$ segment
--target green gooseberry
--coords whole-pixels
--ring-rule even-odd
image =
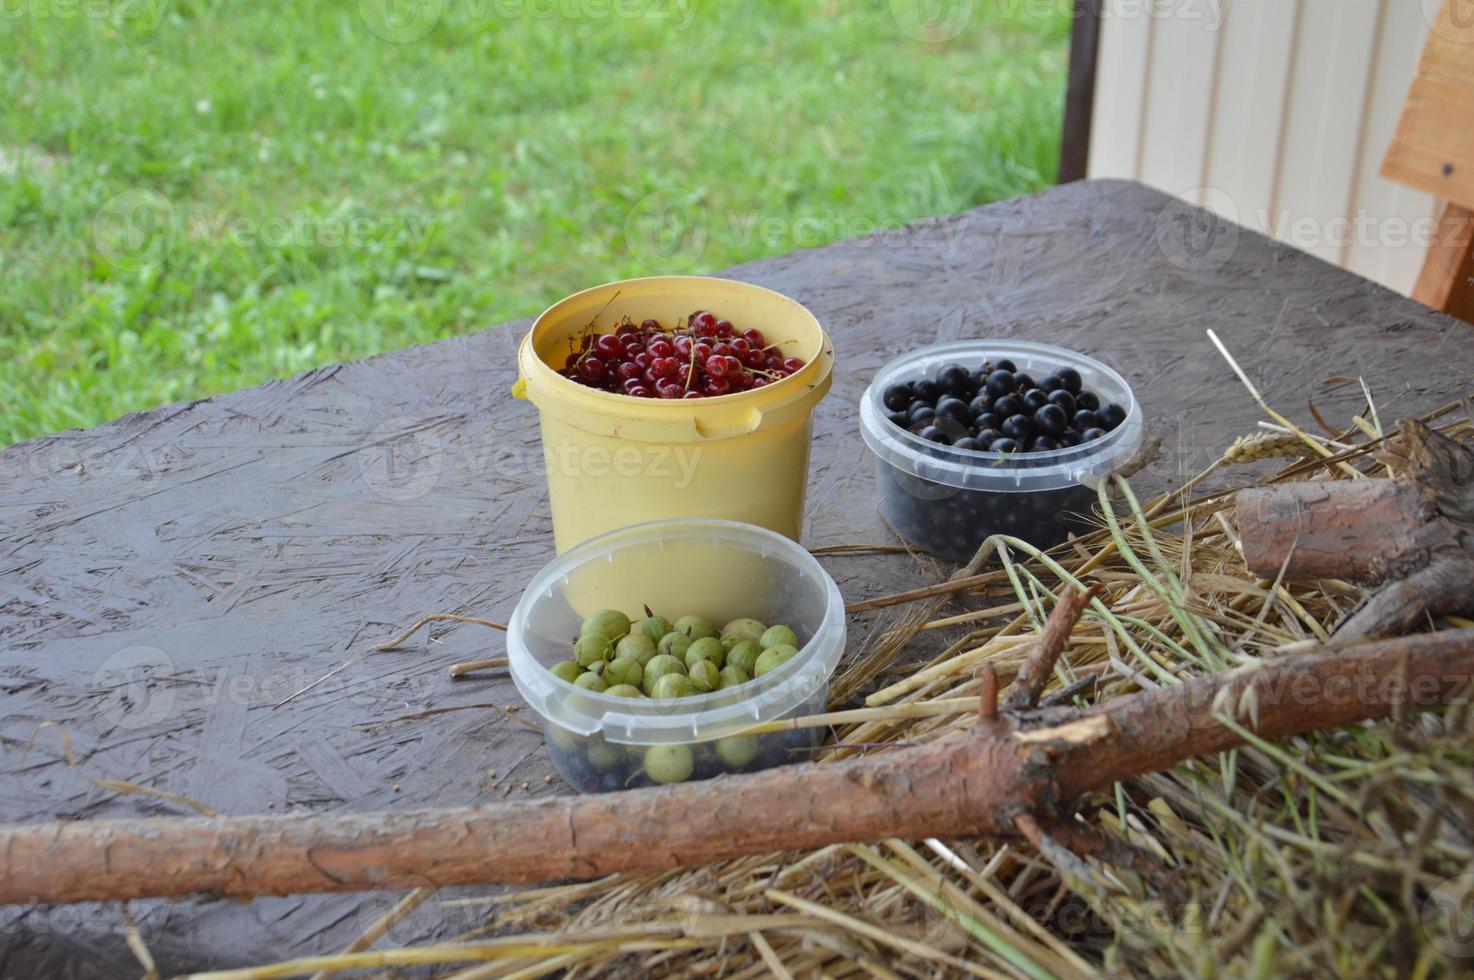
[[[697,693],[706,693],[717,689],[720,685],[721,673],[717,666],[711,660],[698,660],[689,667],[689,680]]]
[[[717,689],[721,690],[747,683],[751,678],[749,673],[742,667],[730,663],[720,671]]]
[[[564,752],[571,752],[579,748],[583,740],[572,732],[553,723],[545,725],[545,732],[553,745]]]
[[[682,673],[671,672],[663,675],[655,682],[651,691],[651,696],[657,699],[668,699],[692,696],[698,692],[691,678]]]
[[[587,758],[591,766],[598,771],[608,771],[621,763],[624,757],[624,753],[619,746],[601,740],[590,743],[586,751]]]
[[[757,660],[754,670],[754,677],[760,677],[769,672],[775,670],[798,654],[798,650],[793,646],[786,644],[779,644],[765,650]]]
[[[738,735],[719,739],[715,742],[717,755],[729,769],[740,769],[745,767],[757,757],[761,748],[761,738],[756,735]]]
[[[628,698],[643,699],[645,696],[638,687],[626,683],[610,686],[604,693],[614,696]]]
[[[687,650],[693,641],[691,636],[673,630],[660,639],[657,645],[658,654],[674,656],[678,658],[683,658]]]
[[[712,637],[706,637],[694,641],[687,649],[684,657],[684,661],[689,670],[697,662],[704,660],[711,662],[719,669],[723,666],[727,655],[719,640]]]
[[[751,618],[738,618],[726,623],[721,632],[722,637],[736,637],[738,641],[745,640],[759,641],[765,631],[766,627],[758,620]]]
[[[668,674],[678,674],[684,676],[686,672],[685,664],[675,656],[661,654],[655,657],[644,667],[641,688],[648,695],[652,695],[656,682],[662,677]]]
[[[643,667],[637,660],[627,657],[617,657],[604,668],[602,678],[610,685],[629,685],[638,687],[643,679]]]
[[[694,756],[690,747],[682,744],[664,744],[650,747],[644,754],[644,768],[646,773],[653,782],[661,784],[679,783],[690,777],[694,769]]]
[[[674,631],[688,636],[694,640],[706,637],[714,637],[718,635],[714,626],[707,620],[699,616],[689,615],[678,618],[673,627]]]
[[[596,692],[602,692],[606,690],[608,686],[604,679],[597,674],[590,671],[582,674],[574,681],[575,686],[588,690]]]
[[[600,634],[589,634],[580,637],[574,645],[574,657],[580,666],[587,668],[595,663],[607,660],[612,653],[614,646],[609,638]]]
[[[580,636],[601,635],[614,641],[630,633],[631,623],[628,616],[619,611],[606,609],[592,613],[581,622]]]
[[[769,627],[762,635],[759,642],[762,647],[766,649],[781,645],[797,647],[798,641],[796,634],[792,629],[782,624]]]
[[[658,642],[663,636],[672,631],[672,627],[669,621],[660,616],[651,615],[634,624],[634,633],[648,637],[653,642]]]
[[[751,676],[759,657],[763,651],[759,644],[750,640],[743,640],[727,652],[726,667],[736,666],[740,668],[747,674]]]
[[[574,683],[583,671],[582,667],[576,660],[566,660],[555,664],[550,671],[554,676],[568,683]]]
[[[643,667],[656,653],[656,640],[641,633],[633,633],[620,639],[615,646],[614,658],[632,658]]]

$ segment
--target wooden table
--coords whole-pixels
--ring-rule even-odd
[[[0,821],[31,821],[183,813],[176,803],[104,790],[88,779],[124,780],[197,799],[224,813],[396,809],[563,792],[505,674],[451,682],[446,665],[502,652],[499,634],[459,625],[386,654],[371,647],[427,611],[467,611],[504,621],[526,580],[553,554],[534,410],[508,396],[523,320],[464,336],[21,444],[0,454]],[[1466,391],[1474,363],[1469,327],[1299,252],[1194,212],[1131,182],[1084,182],[868,238],[745,265],[727,273],[798,297],[827,325],[837,348],[836,384],[818,411],[810,486],[809,545],[889,541],[874,508],[871,463],[856,428],[855,406],[870,376],[890,358],[921,344],[963,337],[1019,337],[1077,348],[1114,364],[1134,385],[1164,452],[1135,481],[1147,493],[1199,471],[1262,416],[1203,335],[1214,327],[1276,408],[1304,420],[1309,396],[1337,423],[1348,420],[1361,395],[1353,388],[1319,392],[1313,385],[1329,375],[1365,376],[1387,416],[1428,410]],[[164,972],[255,963],[343,947],[394,898],[390,895],[134,904],[133,916]],[[0,910],[0,975],[113,975],[134,970],[117,907]],[[894,555],[824,559],[851,600],[916,585],[938,574],[929,562]],[[413,916],[391,934],[398,943],[422,938],[448,919],[452,932],[471,926],[476,910]],[[73,768],[63,754],[63,728],[76,754]],[[869,635],[856,623],[852,651]]]

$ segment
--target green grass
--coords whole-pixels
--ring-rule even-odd
[[[474,330],[535,312],[562,295],[603,280],[660,271],[702,272],[1039,189],[1054,180],[1070,23],[1057,4],[979,0],[962,32],[935,44],[909,37],[892,14],[922,0],[752,0],[680,6],[673,0],[422,0],[441,15],[423,38],[395,44],[374,35],[361,15],[382,0],[337,3],[117,0],[111,17],[96,16],[96,0],[27,0],[0,13],[0,335],[0,444],[182,399],[198,398],[319,365]],[[597,16],[610,8],[646,10],[643,17]],[[521,10],[569,12],[545,18]]]

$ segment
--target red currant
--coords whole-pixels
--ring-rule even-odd
[[[675,349],[671,343],[663,339],[658,339],[651,342],[646,348],[652,355],[662,358],[669,357],[674,353]]]
[[[705,361],[705,369],[707,374],[713,378],[724,378],[728,373],[728,364],[724,357],[718,355],[714,355]]]
[[[640,325],[640,329],[648,333],[653,332],[657,333],[662,331],[661,323],[653,318],[649,318],[642,321]]]
[[[745,330],[742,335],[750,344],[756,348],[762,348],[766,346],[766,341],[762,332],[754,328]]]
[[[715,327],[716,336],[725,338],[733,335],[734,329],[733,325],[729,320],[721,319],[716,322]]]
[[[634,397],[645,398],[651,398],[655,397],[655,393],[650,387],[643,385],[629,387],[626,391],[627,394]]]
[[[790,357],[782,361],[782,366],[785,371],[790,374],[794,373],[801,369],[806,362],[796,357]]]

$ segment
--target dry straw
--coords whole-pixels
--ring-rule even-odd
[[[395,949],[369,940],[340,955],[210,975],[251,978],[426,967],[458,980],[547,976],[900,977],[1089,977],[1104,971],[1143,976],[1436,976],[1458,972],[1450,954],[1461,952],[1437,901],[1473,884],[1474,860],[1474,739],[1467,702],[1436,712],[1276,741],[1245,735],[1248,746],[1124,783],[1082,807],[1078,836],[1091,847],[957,841],[891,841],[749,857],[703,868],[445,900],[417,893],[418,917],[484,909],[479,927],[430,945]],[[850,659],[833,686],[839,699],[826,714],[780,724],[831,728],[827,759],[954,736],[975,722],[979,667],[987,665],[1009,682],[1065,583],[1099,583],[1045,694],[1102,700],[1284,655],[1287,647],[1324,637],[1362,595],[1344,581],[1302,585],[1256,579],[1241,560],[1229,491],[1189,497],[1200,480],[1143,504],[1123,480],[1100,489],[1099,530],[1045,555],[1017,540],[1000,549],[1001,570],[980,575],[981,559],[953,583],[911,593],[899,617],[888,601],[856,605],[877,620],[885,639]],[[1385,437],[1378,423],[1350,449],[1334,450],[1287,423],[1289,439],[1259,437],[1230,451],[1231,462],[1268,457],[1267,445],[1312,457],[1269,475],[1265,481],[1360,479],[1380,472],[1373,453]],[[885,687],[870,683],[887,667],[914,660],[923,631],[951,631],[947,650]],[[1468,439],[1472,425],[1459,419],[1441,430]],[[972,609],[942,613],[965,590]]]

